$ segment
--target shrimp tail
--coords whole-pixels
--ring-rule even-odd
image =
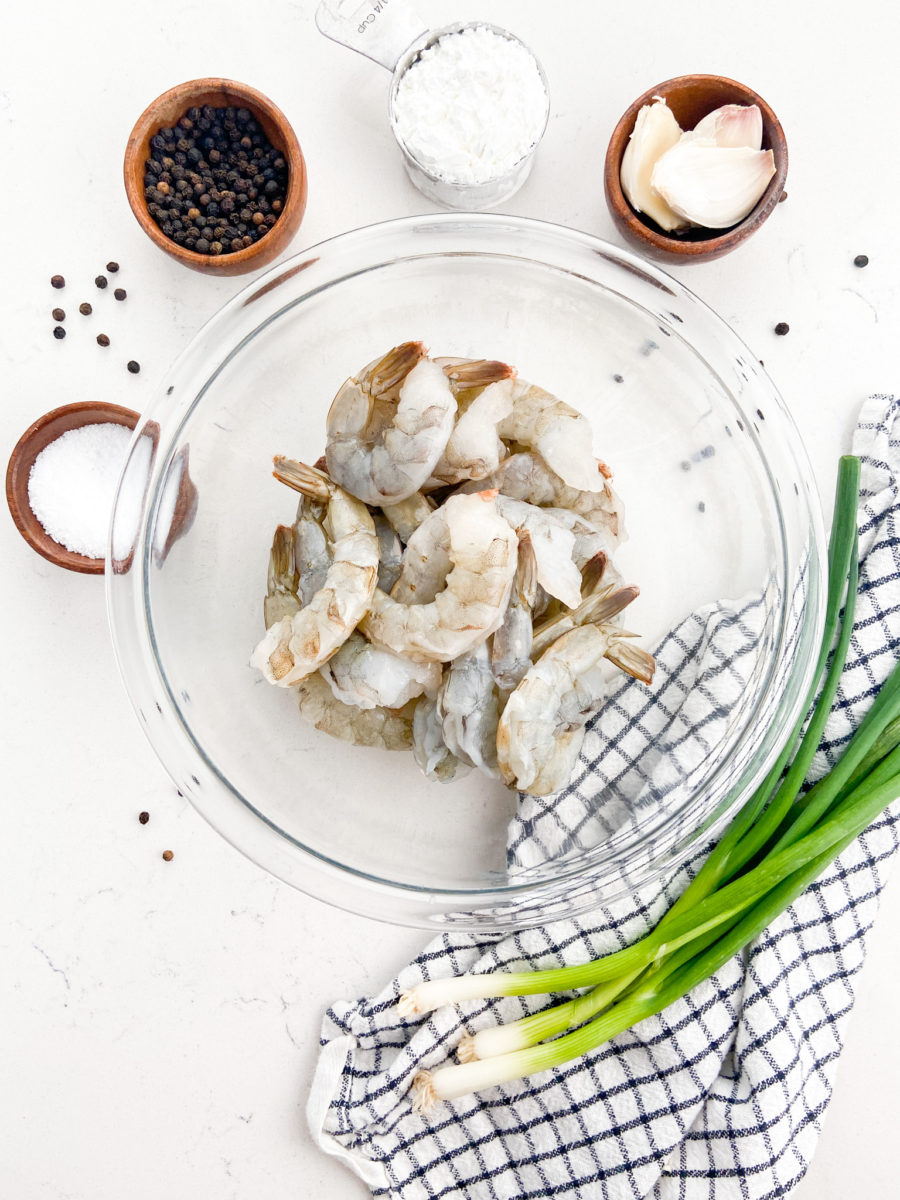
[[[333,486],[325,473],[299,461],[277,454],[273,459],[273,475],[280,482],[320,503],[327,503]]]
[[[652,682],[656,666],[654,657],[640,647],[624,639],[636,636],[622,632],[613,640],[605,656],[611,662],[627,674],[648,685]]]
[[[442,368],[450,381],[461,388],[483,387],[495,382],[515,377],[517,373],[515,367],[497,360],[480,359],[455,363],[448,363]]]
[[[368,387],[371,394],[377,394],[389,391],[403,381],[418,361],[426,355],[426,348],[421,341],[408,341],[390,350],[371,370]]]

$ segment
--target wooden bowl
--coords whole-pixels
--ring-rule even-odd
[[[128,140],[124,160],[124,183],[129,204],[142,229],[159,248],[184,265],[199,271],[222,276],[232,276],[255,270],[269,263],[284,251],[298,230],[305,211],[307,196],[307,175],[305,162],[298,140],[286,117],[266,96],[248,85],[222,78],[204,78],[186,82],[171,88],[152,102],[139,117]],[[170,127],[191,108],[206,105],[216,108],[242,107],[250,110],[272,145],[284,156],[288,169],[288,188],[282,212],[267,234],[251,246],[238,251],[216,255],[206,255],[184,248],[165,235],[149,213],[144,193],[145,163],[150,156],[150,139],[162,128]]]
[[[93,558],[72,551],[53,540],[45,530],[31,509],[28,497],[28,486],[31,469],[37,457],[45,447],[69,430],[89,424],[114,423],[123,425],[133,430],[140,418],[138,413],[123,407],[105,403],[83,402],[60,407],[43,415],[28,428],[17,443],[9,459],[6,477],[6,498],[15,524],[29,545],[45,558],[59,566],[81,573],[103,574],[105,563],[103,558]]]
[[[669,263],[683,263],[709,261],[728,253],[747,240],[768,218],[783,194],[788,165],[787,143],[781,126],[771,107],[749,87],[722,76],[697,74],[676,77],[651,88],[631,104],[618,123],[609,141],[604,168],[604,186],[607,203],[617,229],[624,238],[648,257]],[[704,116],[725,104],[758,105],[762,114],[763,131],[762,148],[773,150],[776,171],[755,208],[740,222],[725,231],[690,229],[679,235],[662,231],[651,218],[636,213],[627,200],[621,186],[620,175],[622,159],[640,109],[658,97],[665,100],[683,130],[693,129]]]

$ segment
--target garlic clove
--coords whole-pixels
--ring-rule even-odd
[[[760,199],[775,171],[773,151],[753,150],[747,147],[721,147],[698,140],[682,139],[657,160],[651,174],[651,187],[675,213],[692,224],[713,229],[728,228],[745,218]]]
[[[721,107],[708,114],[689,132],[683,135],[685,139],[709,141],[720,147],[745,147],[755,150],[761,150],[763,129],[762,114],[758,105],[742,105],[730,104]]]
[[[667,203],[651,189],[650,180],[654,165],[664,153],[677,144],[682,133],[677,121],[664,100],[657,100],[652,104],[643,106],[638,112],[634,128],[623,156],[620,171],[620,180],[623,191],[631,206],[639,213],[645,214],[653,220],[665,231],[671,231],[685,227],[686,221],[671,210]]]

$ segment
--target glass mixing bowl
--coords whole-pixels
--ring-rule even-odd
[[[399,220],[345,234],[277,265],[233,298],[196,336],[141,419],[118,491],[106,571],[108,608],[115,647],[128,692],[151,743],[179,789],[226,839],[263,867],[309,894],[357,913],[407,924],[485,929],[524,927],[612,900],[671,867],[718,829],[768,768],[808,686],[823,621],[823,536],[818,500],[805,453],[783,403],[755,357],[717,316],[681,284],[636,256],[566,227],[497,215],[443,215]],[[664,805],[605,813],[603,791],[590,801],[604,816],[591,835],[510,857],[507,847],[517,796],[478,772],[446,785],[425,780],[410,755],[349,746],[300,722],[292,692],[269,686],[247,661],[260,636],[269,549],[275,526],[293,521],[297,498],[270,475],[275,452],[314,462],[324,450],[325,414],[341,381],[396,343],[422,339],[434,354],[498,358],[588,414],[624,508],[628,537],[615,559],[624,577],[642,589],[625,622],[650,650],[691,612],[755,596],[756,625],[738,690],[718,703],[718,734]]]

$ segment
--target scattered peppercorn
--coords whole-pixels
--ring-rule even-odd
[[[282,212],[287,193],[289,170],[283,154],[271,145],[259,123],[247,108],[192,108],[169,128],[161,128],[150,140],[150,157],[145,161],[144,192],[148,212],[167,238],[195,253],[211,256],[232,253],[249,247],[267,234]]]
[[[869,259],[867,255],[861,254],[855,257],[853,261],[855,266],[859,268],[863,268],[868,265]]]
[[[126,289],[120,288],[116,288],[114,291],[114,296],[117,301],[124,301],[127,295]]]
[[[135,374],[140,373],[140,364],[135,360],[130,360],[127,364],[127,369],[130,373]]]
[[[65,278],[61,275],[57,274],[52,276],[50,280],[51,286],[55,289],[61,289],[65,287]]]
[[[66,315],[64,310],[58,307],[53,309],[51,314],[53,318],[56,322],[60,322],[64,321]]]
[[[79,306],[79,312],[84,316],[91,315],[92,311],[92,305],[87,302],[82,302]]]
[[[139,815],[139,822],[143,825],[148,823],[150,818],[148,812],[142,811]]]
[[[94,281],[97,288],[103,290],[108,286],[108,281],[104,275],[98,275]]]
[[[775,335],[784,336],[789,332],[790,328],[789,324],[785,322],[780,322],[775,325],[774,329]]]
[[[162,855],[163,860],[167,862],[172,861],[174,856],[172,850],[165,850]]]
[[[102,347],[108,347],[110,344],[110,339],[106,334],[102,333],[97,335],[96,342]]]
[[[119,265],[116,261],[111,261],[106,264],[106,270],[111,273],[116,273],[119,269]]]
[[[779,198],[779,203],[786,201],[788,197],[788,193],[785,189],[781,194]]]
[[[66,334],[66,330],[60,325],[56,325],[53,329],[53,335],[57,340],[61,340],[65,338]]]

